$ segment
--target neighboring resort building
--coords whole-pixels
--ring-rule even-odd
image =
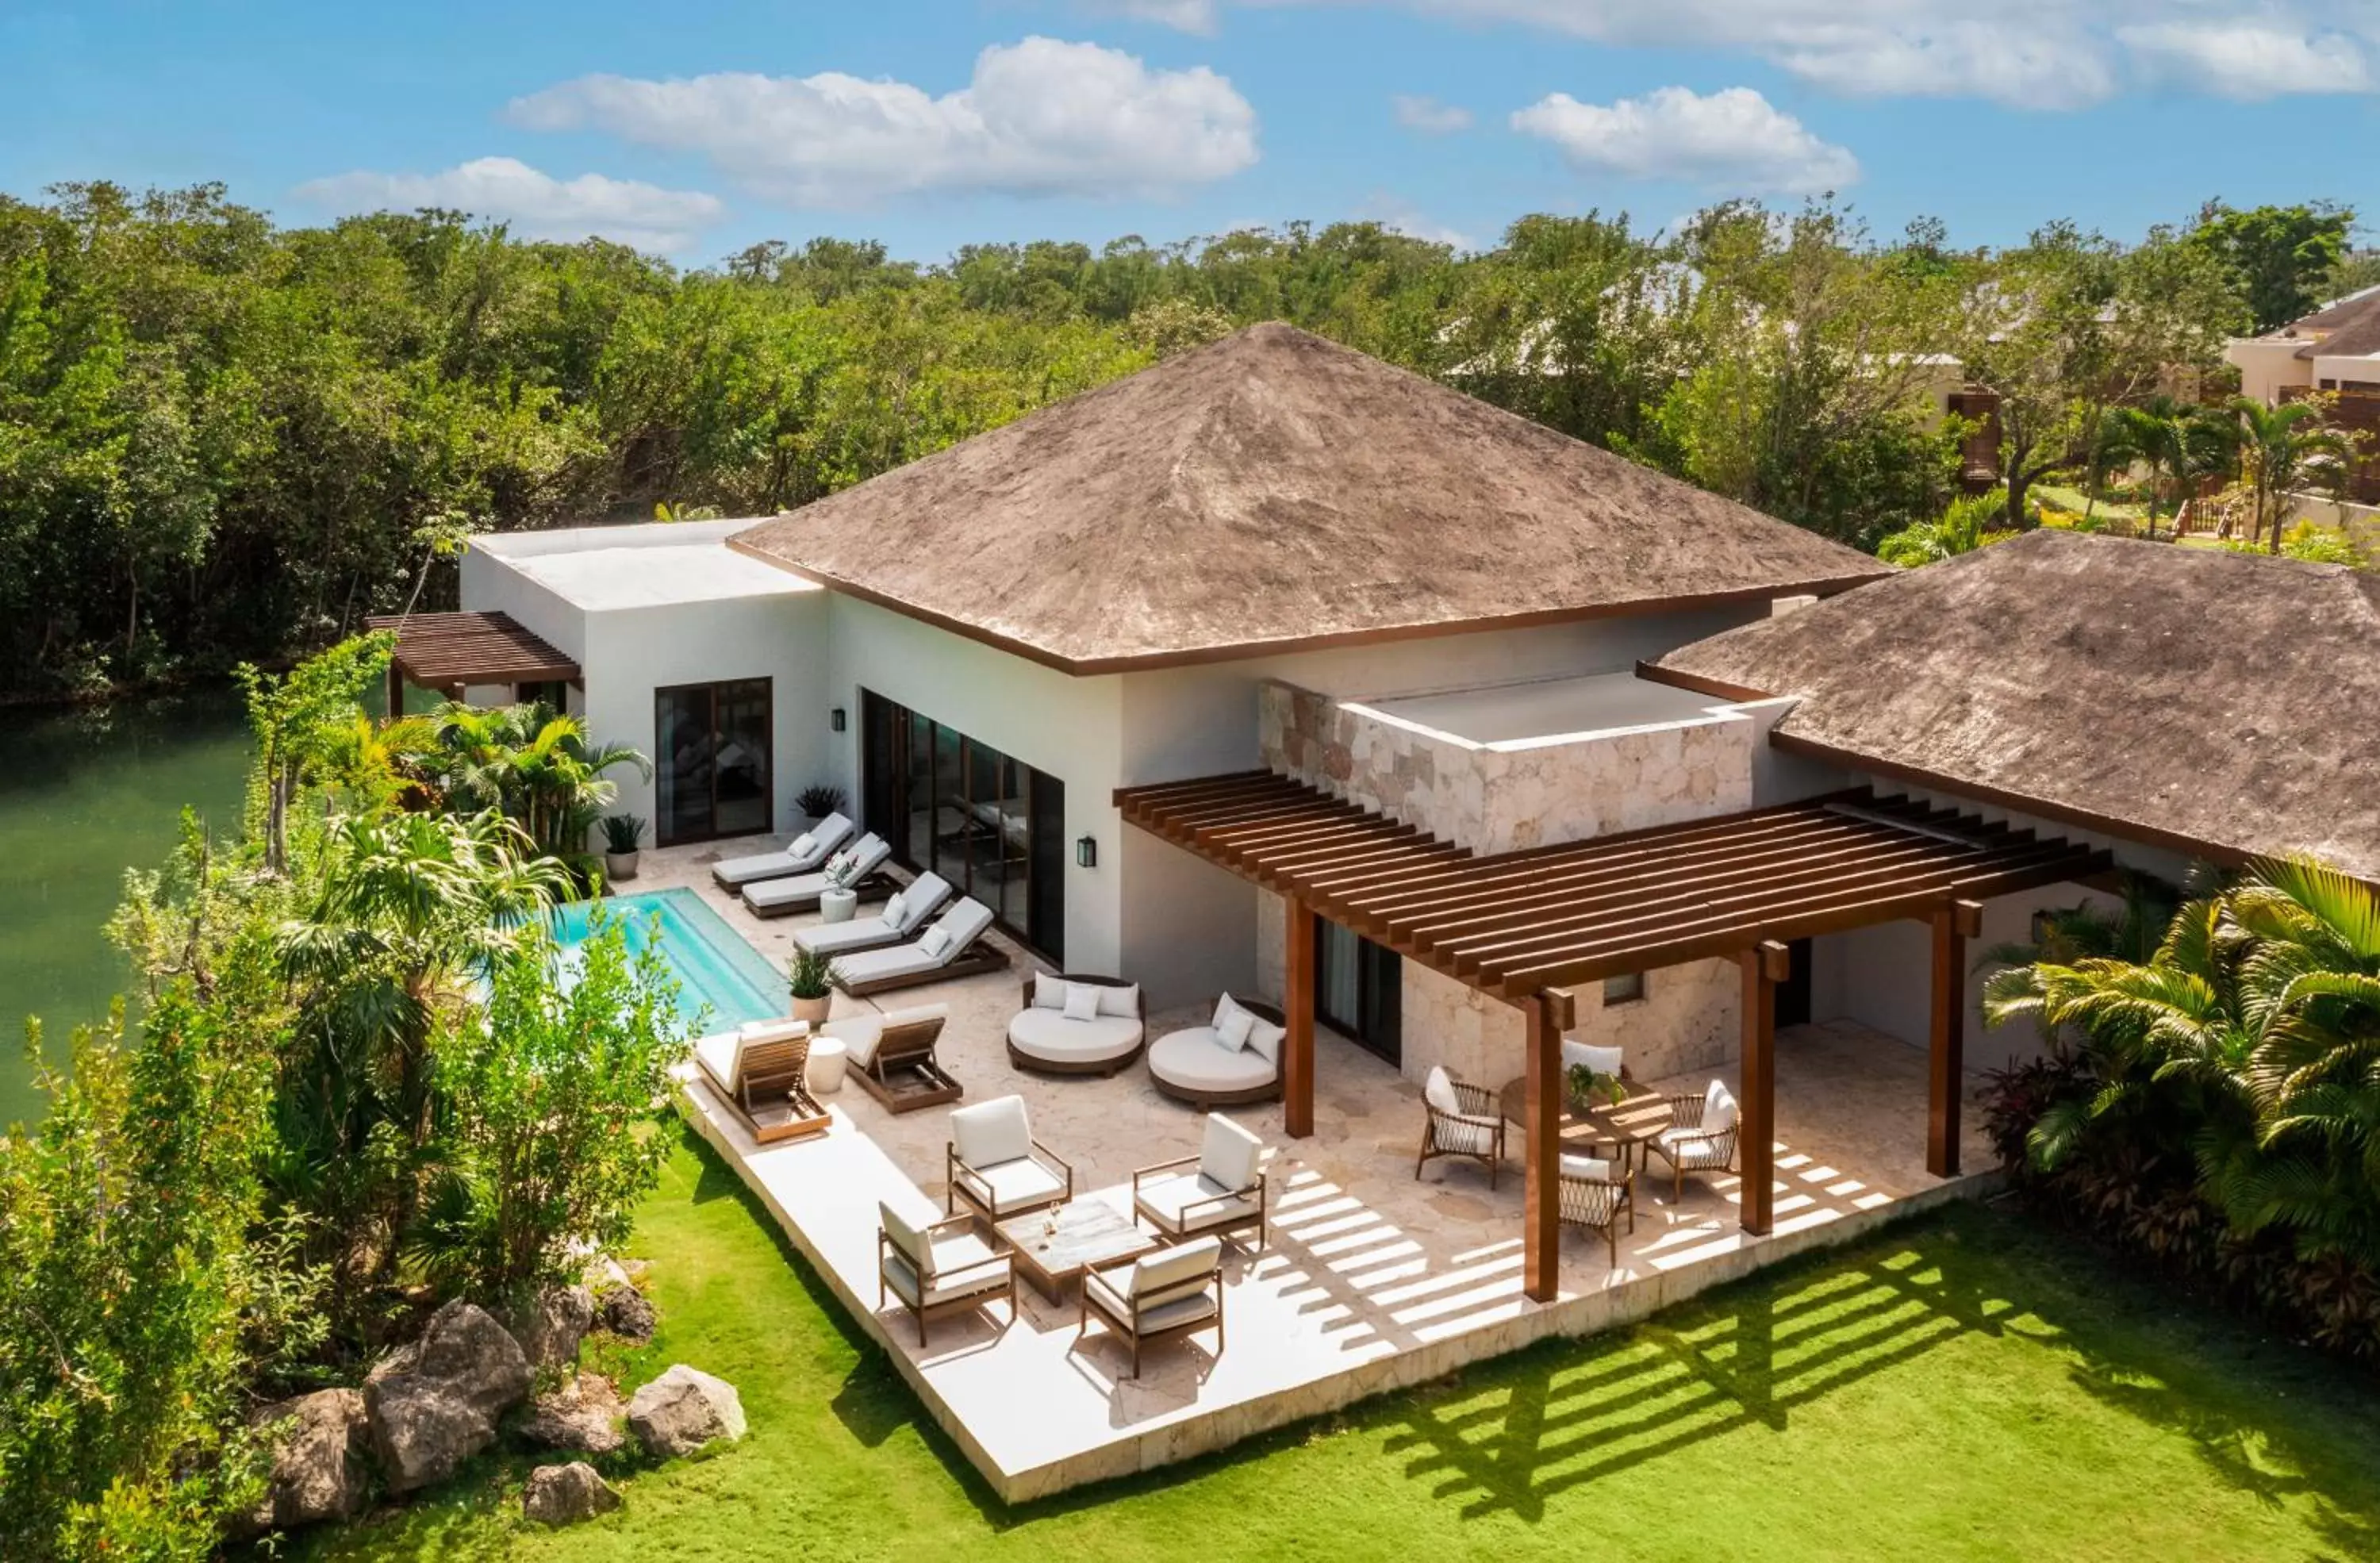
[[[2190,859],[2304,850],[2380,877],[2380,610],[2370,578],[2335,568],[2045,532],[1910,574],[1304,333],[1267,324],[1091,392],[792,513],[765,520],[595,528],[476,538],[464,563],[462,631],[508,638],[603,739],[652,753],[656,780],[623,782],[622,807],[655,818],[661,843],[795,830],[800,788],[843,787],[861,825],[991,908],[1013,940],[1057,967],[1128,975],[1160,1007],[1236,991],[1282,999],[1293,1036],[1282,1068],[1287,1133],[1312,1132],[1311,1023],[1330,1026],[1416,1081],[1435,1065],[1490,1084],[1524,1072],[1550,1111],[1555,1035],[1621,1042],[1639,1080],[1742,1064],[1746,1108],[1744,1227],[1767,1230],[1767,1121],[1772,1028],[1842,1016],[1932,1051],[1928,1167],[1955,1173],[1963,1060],[2034,1045],[1979,1033],[1969,941],[2023,940],[2035,910],[2113,894],[2119,866],[2178,878]],[[1552,1210],[1531,1198],[1528,1294],[1551,1296]]]
[[[2332,398],[2327,417],[2332,423],[2364,436],[2367,445],[2348,483],[2348,498],[2362,505],[2380,503],[2380,285],[2354,293],[2262,336],[2231,341],[2225,349],[2225,359],[2240,370],[2242,394],[2270,406],[2316,394]]]

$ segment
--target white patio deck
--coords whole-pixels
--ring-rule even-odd
[[[1186,1458],[1557,1335],[1589,1334],[1926,1206],[1980,1192],[1989,1179],[1935,1180],[1924,1170],[1925,1054],[1853,1025],[1819,1024],[1779,1036],[1775,1231],[1754,1240],[1737,1226],[1734,1177],[1691,1179],[1674,1205],[1663,1175],[1639,1181],[1637,1225],[1611,1266],[1600,1237],[1565,1230],[1560,1297],[1542,1305],[1522,1296],[1520,1132],[1495,1188],[1474,1164],[1436,1162],[1416,1181],[1419,1092],[1385,1063],[1325,1030],[1317,1036],[1316,1134],[1286,1140],[1277,1103],[1232,1114],[1267,1140],[1274,1231],[1264,1252],[1226,1258],[1227,1347],[1218,1355],[1208,1335],[1151,1351],[1136,1382],[1120,1349],[1095,1327],[1078,1350],[1076,1308],[1050,1302],[1020,1282],[1021,1317],[1010,1325],[1002,1308],[938,1325],[921,1351],[909,1315],[877,1309],[877,1201],[926,1217],[941,1212],[947,1108],[892,1116],[852,1086],[828,1097],[835,1125],[822,1138],[759,1148],[704,1084],[686,1084],[685,1115],[738,1171],[1002,1499],[1016,1502]],[[1028,1076],[1011,1068],[1002,1045],[1026,962],[1014,970],[858,1001],[837,996],[838,1008],[943,1001],[952,1007],[940,1057],[974,1102],[1014,1092],[1026,1098],[1038,1136],[1074,1163],[1076,1189],[1127,1208],[1131,1169],[1196,1150],[1199,1115],[1158,1096],[1137,1064],[1111,1080]],[[801,918],[761,922],[708,883],[716,848],[652,854],[634,890],[692,884],[768,957],[782,962]],[[1963,1164],[1988,1162],[1970,1111]],[[1189,1014],[1151,1019],[1157,1036]],[[1655,1084],[1699,1090],[1702,1078]]]

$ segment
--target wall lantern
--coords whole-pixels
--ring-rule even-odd
[[[844,707],[832,708],[830,714],[830,725],[832,732],[839,733],[846,730],[846,714]]]
[[[1094,836],[1086,834],[1077,840],[1076,846],[1076,859],[1078,866],[1085,868],[1095,868],[1097,860],[1097,842]]]

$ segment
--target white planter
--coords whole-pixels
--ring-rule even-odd
[[[820,892],[820,902],[822,922],[828,924],[844,923],[852,920],[856,913],[858,898],[855,891],[848,889],[831,889]]]
[[[815,999],[793,998],[791,1001],[791,1018],[808,1023],[813,1029],[827,1022],[832,1002],[832,994]]]
[[[641,852],[616,853],[605,852],[604,858],[607,878],[613,882],[631,880],[637,877]]]

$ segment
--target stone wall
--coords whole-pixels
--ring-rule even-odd
[[[1264,763],[1275,770],[1485,855],[1688,820],[1752,807],[1755,722],[1733,716],[1524,745],[1485,745],[1417,730],[1279,681],[1269,681],[1259,694],[1259,742]]]
[[[1444,1066],[1452,1076],[1496,1090],[1523,1073],[1525,1062],[1526,1023],[1519,1008],[1487,996],[1417,962],[1409,959],[1402,963],[1402,1027],[1401,1072],[1415,1080],[1425,1079],[1432,1066]]]
[[[1600,984],[1590,984],[1574,991],[1575,1027],[1567,1035],[1579,1041],[1623,1048],[1627,1072],[1640,1083],[1734,1065],[1741,1047],[1742,967],[1732,959],[1714,959],[1645,973],[1644,998],[1606,1007]]]

